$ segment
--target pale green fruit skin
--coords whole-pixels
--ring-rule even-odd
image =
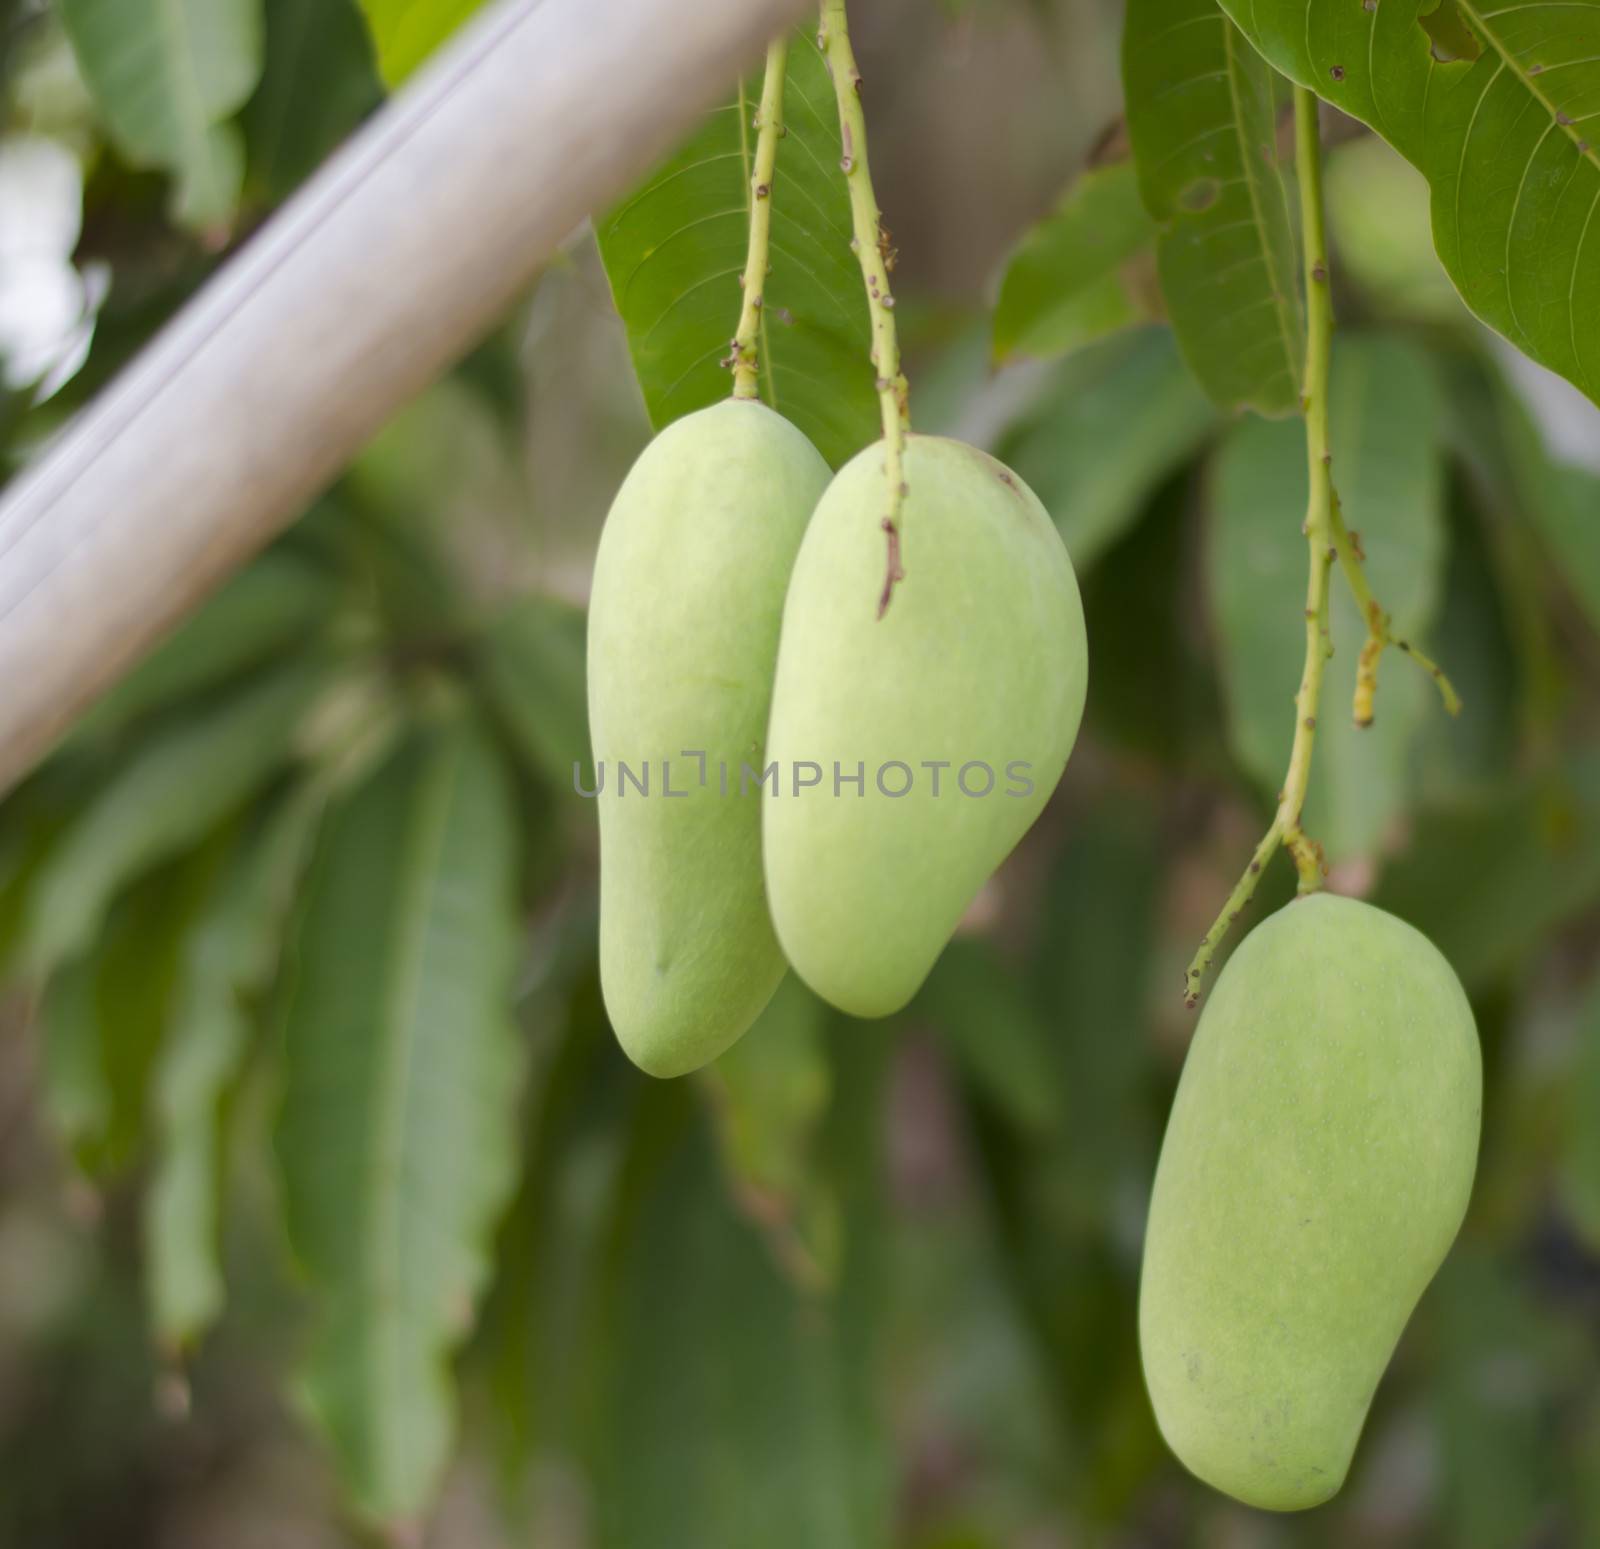
[[[781,416],[753,401],[728,401],[678,420],[654,439],[625,478],[600,540],[589,615],[588,682],[593,753],[607,775],[600,799],[600,968],[605,1005],[622,1047],[638,1066],[656,1076],[680,1075],[716,1057],[742,1034],[767,1003],[786,969],[763,898],[759,789],[738,795],[741,761],[760,769],[784,596],[795,554],[830,471],[805,436]],[[651,764],[650,796],[618,790],[617,760]],[[661,793],[661,761],[670,760],[672,789],[688,795],[668,797]],[[707,782],[699,783],[699,760],[682,756],[690,749],[705,752]],[[720,794],[719,763],[729,766],[729,796]]]
[[[792,965],[813,990],[848,1013],[869,1018],[893,1013],[915,994],[979,888],[1033,823],[1059,780],[1081,721],[1086,689],[1087,651],[1082,606],[1068,554],[1047,512],[1016,475],[976,449],[942,438],[912,436],[906,443],[902,557],[904,573],[882,620],[876,616],[886,565],[884,447],[874,444],[839,471],[817,508],[794,569],[784,616],[767,751],[787,784],[765,807],[764,848],[768,893],[779,938]],[[964,797],[956,784],[960,765],[987,762],[997,783],[989,796]],[[909,766],[916,780],[908,795],[888,797],[877,787],[876,771],[895,759]],[[802,760],[822,765],[824,783],[794,792],[793,769]],[[1028,763],[1031,795],[1011,796],[1006,767],[1014,760]],[[848,773],[865,764],[865,794],[832,782],[835,761]],[[924,761],[948,760],[936,798]],[[981,790],[986,776],[973,769],[967,783]],[[891,769],[887,786],[897,790],[905,776]]]
[[[1407,1320],[1457,1234],[1471,1191],[1481,1126],[1481,1056],[1470,1006],[1449,964],[1425,937],[1397,918],[1356,900],[1315,893],[1268,918],[1242,943],[1213,988],[1186,1061],[1155,1178],[1139,1299],[1141,1346],[1147,1383],[1161,1431],[1178,1458],[1203,1481],[1251,1505],[1280,1511],[1310,1507],[1332,1496],[1343,1482],[1373,1395]]]

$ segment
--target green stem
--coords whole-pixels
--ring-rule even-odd
[[[883,430],[887,500],[881,527],[886,537],[887,563],[877,611],[880,620],[889,606],[895,584],[905,577],[901,561],[901,512],[906,491],[904,476],[904,445],[909,426],[908,385],[901,369],[889,275],[891,251],[873,190],[868,162],[866,126],[860,95],[861,79],[850,42],[844,0],[822,0],[819,45],[826,55],[837,98],[843,155],[841,163],[849,191],[854,235],[851,246],[858,256],[867,293],[872,342],[871,357],[875,372]]]
[[[768,272],[772,200],[778,141],[786,131],[782,121],[788,38],[782,34],[769,45],[761,100],[755,121],[757,137],[751,180],[747,258],[742,280],[743,296],[741,315],[732,345],[733,397],[744,399],[758,399],[765,280]]]
[[[1332,487],[1328,400],[1333,322],[1322,189],[1318,104],[1315,94],[1298,86],[1294,91],[1296,164],[1300,192],[1307,319],[1307,343],[1302,397],[1310,494],[1303,529],[1307,539],[1309,567],[1304,613],[1306,645],[1290,759],[1272,822],[1189,966],[1185,982],[1186,1005],[1196,1005],[1201,984],[1229,927],[1253,898],[1261,872],[1280,845],[1288,849],[1297,867],[1302,894],[1320,889],[1325,869],[1320,848],[1303,830],[1302,815],[1311,771],[1319,704],[1327,660],[1332,652],[1329,625],[1329,578],[1336,551],[1334,532],[1336,498]]]

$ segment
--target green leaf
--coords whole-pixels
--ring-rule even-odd
[[[319,629],[333,609],[337,593],[329,574],[282,548],[272,549],[233,579],[124,678],[103,695],[74,727],[70,746],[110,740],[143,717],[168,708],[188,696],[201,693],[289,651]]]
[[[581,610],[554,598],[528,594],[508,605],[493,621],[482,642],[481,662],[487,694],[525,765],[557,793],[573,794],[575,768],[587,771],[590,754],[586,691],[586,616]]]
[[[826,1040],[828,1009],[797,979],[790,974],[747,1034],[702,1074],[699,1084],[708,1101],[730,1192],[745,1217],[764,1233],[777,1266],[801,1289],[824,1290],[838,1277],[841,1225],[837,1200],[815,1165],[819,1135],[833,1092]]]
[[[234,850],[200,921],[183,944],[169,1029],[153,1074],[153,1114],[156,1154],[145,1194],[143,1224],[152,1331],[163,1348],[173,1353],[192,1346],[220,1313],[225,1294],[218,1252],[221,1211],[221,1105],[247,1050],[251,1023],[246,1001],[265,987],[276,965],[284,926],[323,804],[321,789],[307,784],[288,793],[257,825],[257,831]]]
[[[274,200],[283,200],[298,187],[383,99],[383,87],[376,74],[370,37],[352,0],[272,0],[266,11],[265,61],[260,84],[243,115],[251,182]]]
[[[1576,1056],[1564,1089],[1566,1099],[1560,1171],[1561,1190],[1566,1206],[1585,1241],[1593,1248],[1600,1247],[1600,1126],[1594,1122],[1594,1115],[1600,1112],[1600,982],[1586,998],[1578,1019]]]
[[[1272,416],[1297,411],[1301,387],[1303,329],[1291,191],[1278,152],[1277,119],[1284,95],[1279,82],[1217,7],[1216,0],[1129,0],[1123,56],[1125,106],[1144,202],[1158,228],[1157,255],[1162,295],[1186,360],[1211,399],[1225,407],[1245,405]]]
[[[1307,486],[1303,429],[1299,424],[1243,421],[1228,435],[1217,467],[1207,558],[1208,584],[1220,636],[1230,735],[1237,757],[1267,793],[1280,787],[1294,730],[1292,706],[1304,656],[1306,543],[1301,531]],[[1347,521],[1366,550],[1368,578],[1401,637],[1423,634],[1435,613],[1444,561],[1443,469],[1440,451],[1442,401],[1427,358],[1397,338],[1340,339],[1329,396],[1333,471]],[[1410,798],[1409,755],[1420,720],[1434,709],[1432,685],[1397,651],[1384,656],[1375,725],[1358,730],[1351,719],[1356,663],[1367,628],[1335,566],[1330,617],[1335,654],[1326,671],[1306,825],[1335,861],[1375,855]]]
[[[1070,187],[1055,211],[1030,230],[1009,256],[1001,283],[993,324],[993,357],[1000,363],[1018,356],[1048,357],[1071,352],[1105,335],[1152,318],[1157,304],[1152,277],[1144,275],[1140,261],[1153,244],[1155,229],[1143,205],[1133,164],[1127,162],[1086,170]]]
[[[515,888],[519,835],[508,782],[492,747],[474,726],[461,722],[418,737],[340,807],[320,848],[294,935],[284,1042],[285,1091],[277,1138],[289,1235],[318,1295],[321,1323],[301,1377],[301,1395],[334,1446],[348,1492],[364,1513],[389,1523],[413,1518],[429,1503],[448,1457],[456,1408],[447,1358],[471,1328],[489,1271],[492,1230],[514,1184],[521,1053],[510,1009],[519,935]]]
[[[1407,850],[1388,867],[1373,901],[1415,925],[1440,948],[1469,988],[1481,986],[1511,970],[1549,931],[1600,897],[1600,756],[1586,751],[1556,769],[1528,779],[1499,799],[1421,815]]]
[[[777,1268],[762,1236],[735,1212],[722,1188],[713,1147],[676,1087],[660,1086],[646,1092],[614,1230],[616,1250],[602,1324],[603,1365],[597,1386],[596,1549],[749,1549],[877,1549],[887,1541],[880,1417],[873,1392],[872,1329],[877,1290],[870,1232],[847,1238],[844,1285],[829,1297],[801,1295]],[[873,1163],[854,1155],[850,1162],[858,1187]],[[874,1108],[848,1121],[852,1128],[879,1121]]]
[[[312,655],[276,668],[223,703],[163,730],[136,751],[113,775],[56,847],[32,892],[19,960],[40,977],[88,948],[111,901],[133,878],[188,848],[265,785],[293,757],[293,739],[329,682],[326,660]]]
[[[596,226],[600,249],[653,427],[658,428],[729,395],[732,381],[723,366],[740,311],[754,137],[751,126],[760,84],[747,82],[733,101],[712,113],[688,143]],[[772,196],[770,260],[760,341],[762,397],[806,433],[828,461],[837,466],[879,434],[867,312],[859,269],[851,248],[851,222],[832,84],[810,29],[796,29],[789,45],[782,138]]]
[[[117,149],[135,167],[163,169],[173,178],[172,211],[177,222],[203,231],[227,226],[235,212],[243,179],[244,150],[237,128],[230,122],[256,86],[262,67],[262,0],[60,0],[60,12],[83,74]]]
[[[1471,309],[1530,356],[1600,400],[1600,136],[1594,124],[1600,81],[1600,0],[1498,0],[1385,0],[1371,7],[1306,0],[1223,0],[1224,8],[1274,67],[1380,133],[1423,173],[1430,184],[1433,238],[1444,267]],[[1454,23],[1453,39],[1438,24],[1443,17]]]
[[[480,8],[484,0],[359,0],[377,49],[379,71],[389,87],[397,87],[470,16]]]
[[[1146,328],[1127,338],[1112,340],[1064,363],[1041,408],[1005,440],[1000,453],[1036,493],[1056,522],[1080,573],[1134,524],[1158,486],[1192,455],[1214,430],[1218,419],[1179,358],[1169,331]]]
[[[40,1035],[44,1053],[43,1100],[55,1128],[81,1168],[93,1177],[110,1177],[126,1169],[144,1146],[150,1079],[170,1021],[182,940],[209,886],[223,843],[215,838],[194,855],[143,880],[116,905],[91,952],[63,968],[48,984],[40,1009]]]
[[[1061,1119],[1062,1105],[1055,1063],[1050,1050],[1050,1033],[1018,985],[1016,973],[987,942],[959,939],[947,946],[911,1009],[911,1016],[932,1026],[974,1084],[1024,1131],[1042,1132]]]

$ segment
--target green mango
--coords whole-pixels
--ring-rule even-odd
[[[784,418],[753,400],[729,400],[674,422],[647,447],[618,492],[599,543],[589,615],[587,684],[600,824],[600,970],[606,1008],[623,1049],[646,1073],[680,1075],[717,1057],[746,1030],[769,1000],[786,970],[764,899],[760,843],[760,787],[740,780],[742,763],[760,768],[785,589],[808,520],[829,478],[828,467],[806,437]]]
[[[1157,1168],[1145,1246],[1140,1301],[1140,1337],[1147,1384],[1161,1431],[1178,1458],[1199,1478],[1248,1504],[1278,1511],[1311,1507],[1333,1496],[1344,1480],[1377,1384],[1415,1306],[1457,1235],[1472,1187],[1481,1124],[1481,1057],[1471,1009],[1451,966],[1424,936],[1396,917],[1360,901],[1319,893],[1298,900],[1266,920],[1241,944],[1214,986],[1187,1058]]]
[[[839,471],[816,509],[795,566],[785,607],[767,750],[779,788],[766,802],[763,833],[768,895],[779,938],[792,966],[815,992],[850,1014],[871,1017],[896,1012],[913,997],[981,886],[1034,822],[1060,778],[1077,733],[1086,693],[1087,652],[1082,605],[1068,554],[1044,507],[1016,475],[982,452],[949,439],[912,435],[905,447],[900,580],[879,617],[886,566],[884,447],[874,444]]]

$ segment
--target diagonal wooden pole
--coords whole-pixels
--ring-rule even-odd
[[[586,214],[604,208],[810,3],[806,0],[497,0],[376,117],[210,282],[150,347],[9,490],[0,506],[0,792],[24,775],[82,710],[220,582],[299,513],[389,415],[474,344]]]

